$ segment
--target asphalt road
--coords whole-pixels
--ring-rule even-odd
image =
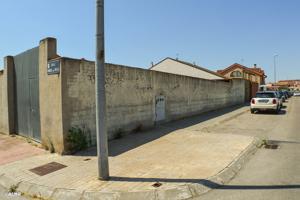
[[[260,200],[300,200],[300,97],[293,97],[285,104],[286,106],[279,115],[268,113],[253,114],[247,113],[233,120],[227,122],[210,130],[210,132],[249,135],[276,141],[279,145],[279,149],[259,149],[250,159],[231,182],[220,188],[212,190],[196,199],[198,200],[214,200],[218,199],[223,200],[240,200]]]

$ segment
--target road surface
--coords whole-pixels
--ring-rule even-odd
[[[300,97],[293,97],[284,105],[286,106],[279,115],[269,113],[253,114],[247,113],[233,120],[227,122],[217,127],[213,128],[207,131],[214,132],[256,136],[265,139],[277,141],[279,145],[279,149],[259,149],[255,155],[253,155],[243,168],[231,182],[220,188],[213,190],[195,199],[200,200],[240,200],[238,199],[247,200],[299,200],[300,198]]]

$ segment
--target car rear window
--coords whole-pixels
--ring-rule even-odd
[[[275,94],[273,93],[257,93],[256,96],[256,98],[275,98]]]

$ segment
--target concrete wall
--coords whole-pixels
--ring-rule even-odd
[[[65,151],[64,147],[65,147],[63,135],[62,108],[62,91],[61,86],[62,78],[60,74],[48,75],[47,72],[47,66],[49,60],[57,57],[56,50],[56,40],[53,38],[47,38],[41,41],[40,40],[39,53],[39,93],[40,113],[41,135],[41,140],[42,144],[50,149],[54,147],[55,152],[62,153]]]
[[[166,97],[166,121],[173,120],[229,106],[243,103],[245,98],[245,85],[244,80],[239,79],[230,81],[215,81],[195,78],[159,72],[136,68],[110,64],[106,64],[106,88],[107,110],[107,126],[110,140],[122,133],[125,134],[136,129],[143,128],[148,128],[155,125],[155,97],[161,95]],[[96,143],[95,129],[95,79],[94,62],[65,58],[61,58],[62,96],[63,122],[65,136],[70,128],[74,126],[81,127],[87,134],[92,144]]]
[[[155,99],[158,96],[164,96],[166,100],[165,109],[165,122],[237,104],[243,103],[245,98],[245,85],[244,80],[233,80],[229,81],[221,80],[209,80],[190,77],[143,69],[110,64],[106,64],[105,68],[106,78],[107,119],[108,137],[110,139],[117,137],[121,134],[126,134],[135,130],[153,127],[156,122],[155,108],[157,103]],[[67,148],[66,137],[70,128],[78,126],[87,134],[90,146],[96,144],[95,109],[95,63],[90,61],[66,58],[62,58],[57,55],[56,48],[56,39],[52,38],[47,38],[39,42],[39,96],[41,135],[41,142],[45,147],[52,148],[59,153],[67,152]],[[0,73],[0,132],[9,133],[13,133],[14,129],[14,78],[13,73],[14,66],[12,57],[5,58],[5,70]],[[48,61],[56,59],[60,61],[60,73],[49,75],[47,72]]]
[[[8,56],[4,58],[4,70],[0,72],[0,131],[1,133],[10,134],[14,133],[15,129],[14,128],[14,120],[15,122],[14,115],[14,68],[13,57],[9,56]]]
[[[63,134],[64,139],[66,139],[68,132],[71,127],[80,127],[84,132],[87,136],[89,145],[96,145],[96,140],[95,101],[95,73],[94,62],[90,62],[66,58],[60,58],[61,67],[62,87],[62,105],[63,127]]]
[[[0,131],[1,133],[5,133],[4,128],[5,130],[4,125],[5,127],[4,120],[4,110],[5,106],[8,106],[4,104],[4,97],[5,99],[4,90],[5,90],[4,85],[4,70],[1,70],[0,73]]]

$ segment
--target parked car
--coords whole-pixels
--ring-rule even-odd
[[[261,92],[257,92],[255,98],[252,98],[250,106],[250,109],[251,113],[255,113],[255,111],[263,111],[270,110],[276,112],[277,114],[279,113],[281,108],[280,101],[278,94],[276,91],[265,91]]]
[[[286,91],[287,94],[290,99],[293,95],[293,92],[291,91]]]
[[[300,96],[300,91],[295,91],[294,94],[294,96]]]
[[[280,99],[281,97],[282,102],[285,102],[287,98],[287,97],[283,91],[279,91],[278,93]]]
[[[284,100],[282,99],[285,97],[281,96],[281,95],[280,91],[277,91],[275,92],[277,97],[279,101],[280,108],[282,108]]]
[[[291,97],[290,92],[288,91],[283,91],[284,95],[285,93],[286,99],[287,99]]]

